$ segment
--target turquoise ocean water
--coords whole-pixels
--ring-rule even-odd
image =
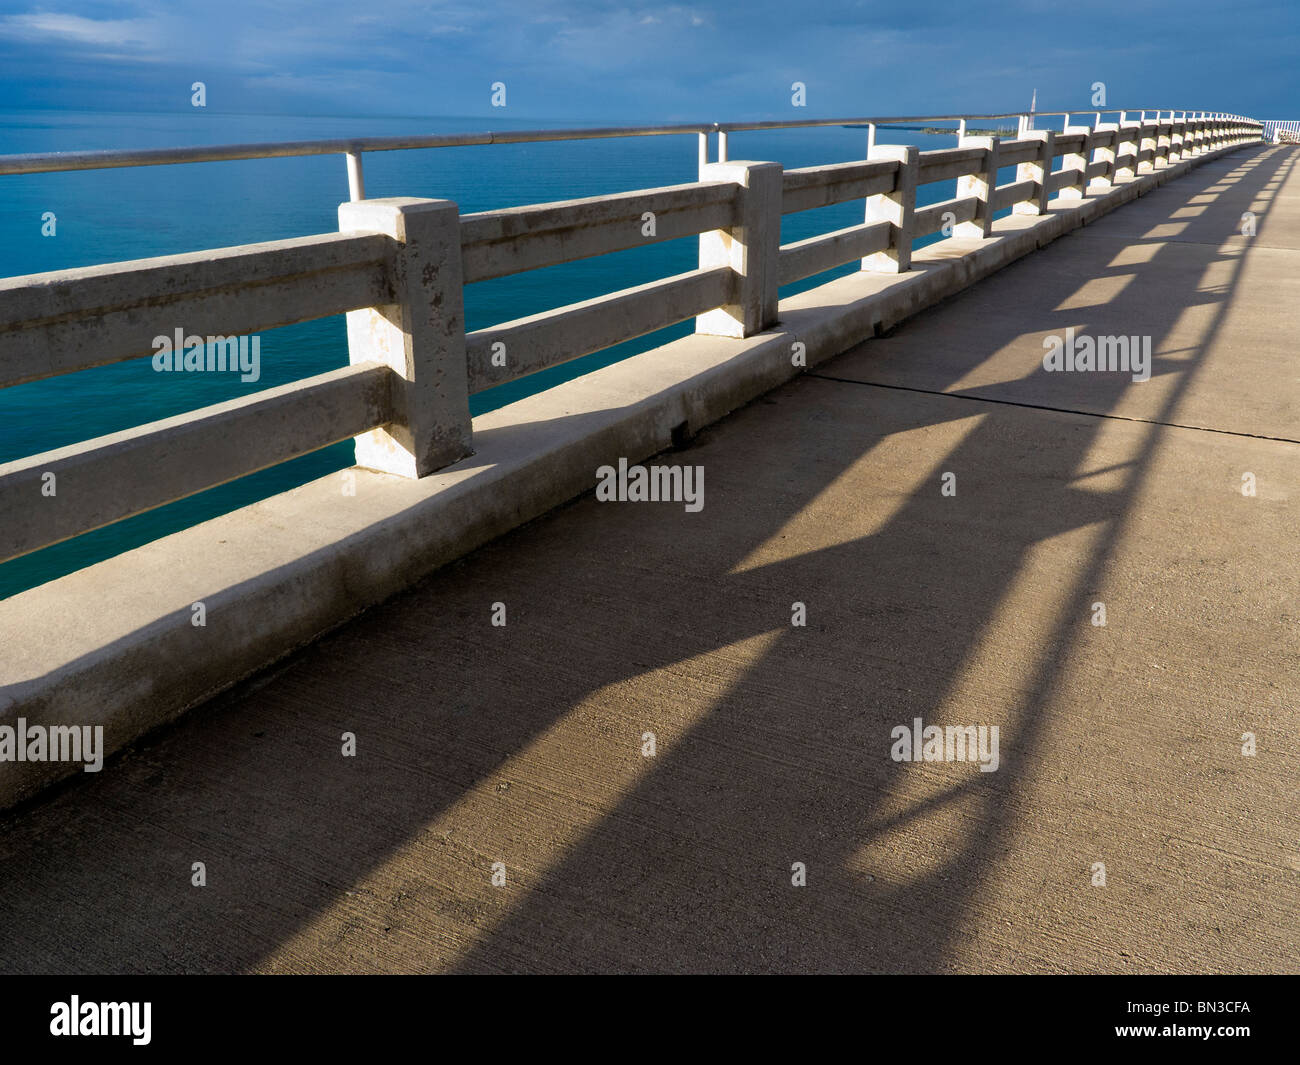
[[[348,197],[343,156],[334,155],[0,177],[0,277],[13,276],[336,231],[338,204]],[[146,358],[0,390],[0,464],[347,365],[344,317],[334,317],[261,333],[261,379],[244,385],[234,373],[158,374]],[[691,135],[399,151],[365,155],[366,192],[372,198],[403,195],[452,199],[463,213],[695,181],[698,143]],[[502,120],[265,116],[195,113],[145,114],[0,111],[0,154],[252,142],[513,128]],[[352,464],[354,446],[348,441],[0,565],[0,598]],[[697,240],[690,237],[466,287],[467,328],[476,329],[692,269],[697,265]],[[731,134],[730,157],[775,160],[790,168],[863,158],[866,134],[862,129],[828,128]],[[679,337],[693,329],[688,322],[472,397],[477,414]],[[862,220],[861,200],[786,217],[783,243],[854,224]],[[955,137],[884,130],[878,140],[931,148],[955,145]],[[854,271],[850,265],[782,289],[784,296]],[[923,187],[922,204],[955,196],[955,181]],[[56,215],[56,235],[41,235],[45,212]]]

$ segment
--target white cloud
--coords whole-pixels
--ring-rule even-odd
[[[0,17],[0,36],[23,41],[72,44],[100,48],[109,47],[118,48],[132,46],[150,50],[158,45],[161,37],[157,24],[147,20],[132,19],[98,20],[76,15],[52,13],[30,13]]]

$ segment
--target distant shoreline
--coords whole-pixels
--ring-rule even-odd
[[[918,132],[929,134],[944,135],[956,135],[957,130],[953,128],[903,125],[883,125],[877,125],[877,129]],[[1010,127],[987,129],[968,127],[966,131],[967,135],[1005,136],[1017,133],[1016,127]],[[843,128],[862,129],[869,128],[866,124],[849,124]]]

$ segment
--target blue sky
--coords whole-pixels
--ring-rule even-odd
[[[1227,109],[1263,118],[1300,117],[1300,4],[1295,0],[1064,3],[1022,0],[1001,3],[742,0],[685,4],[603,3],[592,0],[231,0],[104,3],[81,0],[0,0],[0,107],[172,111],[188,108],[191,82],[205,81],[212,111],[296,114],[475,116],[586,122],[711,121],[765,118],[1023,109],[1037,87],[1040,109],[1087,108],[1092,83],[1105,81],[1111,106]],[[807,109],[791,109],[790,84],[807,83]],[[490,85],[507,84],[507,109],[490,107]]]

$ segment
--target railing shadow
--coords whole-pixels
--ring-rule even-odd
[[[11,972],[227,971],[311,967],[317,949],[337,968],[416,967],[482,969],[819,970],[936,971],[1019,815],[1014,799],[1033,760],[1063,652],[1042,658],[1006,722],[1002,770],[962,775],[929,805],[898,812],[887,799],[901,769],[886,759],[891,727],[939,712],[1034,544],[1102,522],[1104,531],[1065,592],[1076,622],[1141,489],[1155,439],[1150,432],[1119,490],[1100,494],[1071,485],[1098,432],[1095,419],[1074,418],[1063,435],[1059,415],[819,381],[798,381],[723,423],[669,461],[705,465],[709,505],[698,515],[673,507],[604,507],[588,497],[492,543],[321,641],[89,780],[6,822],[0,847],[0,967]],[[898,435],[917,432],[947,441],[941,468],[968,471],[999,497],[995,527],[963,525],[928,480],[869,533],[756,565],[741,565],[819,499],[851,523],[862,507],[826,491]],[[625,783],[612,806],[600,806],[581,832],[539,824],[548,861],[530,857],[529,891],[506,896],[487,885],[491,861],[513,861],[483,841],[528,834],[550,807],[524,784],[496,778],[548,738],[558,744],[545,786],[581,791],[603,774]],[[855,855],[874,836],[944,804],[978,802],[980,829],[907,884],[871,880],[854,871]],[[1254,161],[1237,180],[1260,185],[1291,164],[1291,155],[1241,152],[1160,190],[1172,208],[1227,167]],[[1164,268],[1157,253],[1119,297],[1157,343],[1200,292],[1156,307],[1141,298],[1142,278]],[[1023,320],[981,320],[968,341],[973,366],[1027,331]],[[1161,372],[1183,374],[1168,403],[1186,391],[1236,290],[1239,263],[1195,352]],[[1031,332],[1052,333],[1061,317],[1053,310],[1081,280],[1052,274]],[[566,732],[576,710],[617,684],[612,720]],[[815,907],[787,885],[795,859],[821,874]],[[658,727],[681,735],[654,759],[640,758],[641,731]],[[1063,650],[1074,638],[1064,620],[1039,643]],[[789,628],[791,600],[809,602],[809,628]],[[1117,403],[1126,385],[1099,382],[1090,400]],[[400,914],[395,942],[375,924],[377,910]],[[340,759],[340,732],[357,734],[359,758]],[[209,887],[190,887],[191,862],[206,862]],[[1013,295],[1016,278],[1009,271],[982,282]],[[507,603],[507,627],[489,626],[492,602]],[[927,314],[961,319],[956,301]],[[592,752],[564,746],[577,735],[594,741]],[[1002,477],[1009,461],[1036,477]],[[442,921],[462,929],[450,942]]]
[[[815,636],[786,632],[695,730],[668,767],[660,767],[529,893],[519,911],[461,960],[463,971],[500,970],[523,954],[535,966],[679,970],[944,971],[947,951],[1025,811],[1014,799],[1031,767],[1067,651],[1087,629],[1089,606],[1149,470],[1159,430],[1134,427],[1143,437],[1119,492],[1081,491],[1074,483],[1101,425],[998,406],[941,461],[941,470],[986,471],[969,491],[983,499],[1002,491],[993,535],[950,521],[951,506],[929,481],[876,534],[763,568],[772,590],[841,587],[846,602]],[[899,816],[881,809],[901,770],[884,759],[890,729],[918,717],[934,724],[979,636],[1036,543],[1096,523],[1104,530],[1068,586],[1058,626],[1037,641],[1048,650],[1032,675],[1015,680],[1022,693],[1002,731],[1010,740],[1000,771],[985,776],[968,768],[950,789]],[[918,857],[918,876],[899,884],[852,874],[857,855],[869,838],[968,799],[978,805],[961,823],[977,830],[941,856]],[[1139,275],[1105,314],[1159,340],[1203,293],[1153,306],[1142,282],[1180,249],[1170,245],[1143,265],[1123,267]],[[1065,273],[1045,277],[1033,258],[983,283],[983,292],[1015,296],[1018,270],[1033,273],[1040,324],[1030,331],[1044,336],[1078,313],[1054,311],[1079,284]],[[1182,375],[1151,420],[1168,421],[1191,385],[1233,299],[1240,262],[1193,356],[1158,371]],[[981,316],[979,334],[969,338],[970,366],[1020,336],[1025,324]],[[781,437],[746,455],[746,466],[790,468],[790,440]],[[805,761],[789,734],[794,717],[800,733],[843,738],[842,750],[821,749]],[[788,886],[791,859],[803,860],[818,878],[815,907]],[[919,427],[914,407],[891,423],[888,403],[869,408],[873,426],[891,434]],[[1113,374],[1090,378],[1089,405],[1118,398],[1128,386]],[[916,323],[935,332],[962,324],[961,297]],[[1261,186],[1276,169],[1295,165],[1291,152],[1237,180]],[[823,453],[798,464],[793,478],[813,482]],[[753,447],[758,413],[749,424],[727,426]],[[727,900],[723,907],[701,905],[700,882]],[[959,402],[926,400],[955,418],[968,413]],[[848,452],[857,456],[871,446],[866,429]],[[872,663],[861,675],[844,668],[857,657]],[[636,926],[625,922],[630,893],[636,898]],[[689,834],[679,824],[682,810],[697,817]],[[809,436],[830,428],[824,422],[807,426]],[[961,722],[984,720],[977,706]],[[1018,476],[1032,463],[1033,479]],[[794,672],[808,687],[788,682]]]

